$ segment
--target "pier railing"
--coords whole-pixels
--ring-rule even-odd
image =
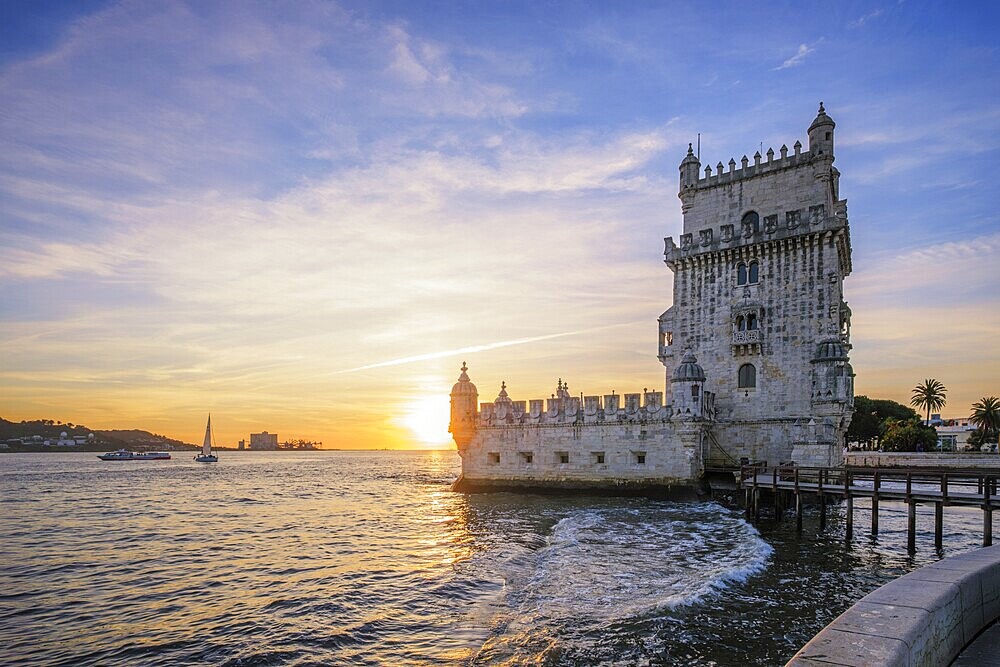
[[[983,545],[992,545],[992,512],[1000,506],[1000,498],[997,494],[997,483],[1000,478],[1000,467],[978,468],[914,468],[808,467],[785,464],[770,467],[764,462],[749,462],[740,467],[740,486],[745,492],[748,519],[759,521],[764,494],[770,494],[776,520],[781,520],[787,508],[794,505],[797,530],[802,530],[802,502],[804,497],[815,496],[820,506],[820,529],[825,530],[827,519],[827,503],[833,499],[843,499],[846,504],[846,539],[851,540],[853,533],[853,500],[858,497],[871,499],[871,534],[878,535],[879,504],[882,499],[906,502],[908,510],[908,548],[912,551],[915,547],[916,505],[933,503],[935,508],[935,546],[940,547],[942,543],[944,506],[979,507],[983,512]]]

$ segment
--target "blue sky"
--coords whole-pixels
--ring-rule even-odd
[[[663,372],[655,357],[655,317],[670,304],[670,272],[661,264],[662,237],[680,233],[676,164],[700,131],[703,161],[712,164],[802,140],[821,99],[837,123],[837,162],[852,224],[855,273],[848,279],[859,393],[904,400],[918,380],[937,376],[952,390],[946,414],[963,415],[980,396],[999,393],[998,199],[991,175],[1000,153],[999,10],[991,3],[658,3],[4,2],[0,15],[0,417],[65,419],[98,427],[141,426],[196,442],[205,411],[212,410],[224,442],[263,429],[341,446],[393,446],[434,430],[463,356],[486,401],[505,378],[515,399],[548,396],[560,375],[588,394],[661,385]]]

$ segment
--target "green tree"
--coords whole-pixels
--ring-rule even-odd
[[[885,399],[872,399],[862,395],[857,395],[854,400],[854,414],[847,433],[847,442],[858,443],[871,447],[881,436],[884,430],[884,424],[887,419],[906,420],[919,418],[918,414],[911,408],[891,400]]]
[[[918,408],[925,408],[926,412],[926,417],[925,424],[929,424],[931,410],[940,411],[946,404],[946,399],[947,389],[941,382],[935,379],[925,379],[922,383],[918,384],[913,390],[910,404]]]
[[[933,451],[937,443],[937,435],[935,429],[922,424],[918,416],[907,420],[899,420],[891,418],[885,420],[882,436],[880,441],[883,450],[901,452],[926,451]]]
[[[866,396],[860,395],[854,397],[854,413],[847,432],[847,441],[857,443],[868,446],[878,439],[881,433],[881,422],[875,409],[874,402]]]
[[[972,406],[972,413],[970,417],[970,422],[982,431],[982,442],[990,442],[1000,439],[1000,407],[1000,399],[994,396],[991,396],[983,398]]]

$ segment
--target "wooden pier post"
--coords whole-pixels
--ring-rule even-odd
[[[851,490],[851,476],[849,471],[845,471],[844,476],[844,491],[846,499],[846,522],[845,541],[850,542],[853,535],[853,498]]]
[[[740,475],[740,486],[744,488],[745,496],[744,500],[745,502],[745,517],[747,521],[752,521],[752,492],[750,487],[746,486],[746,481],[747,466],[741,466]]]
[[[823,488],[824,484],[824,478],[825,470],[820,470],[818,479],[817,494],[820,505],[820,532],[825,531],[827,518],[827,510]]]
[[[906,479],[906,500],[908,507],[907,548],[912,554],[915,550],[916,514],[916,504],[912,497],[912,474],[907,472]]]
[[[872,536],[877,536],[879,531],[878,515],[879,505],[880,471],[877,468],[874,473],[873,488],[873,493],[871,501],[871,509],[872,513],[871,520],[871,532]]]
[[[853,497],[848,494],[846,501],[847,506],[846,509],[846,523],[845,540],[849,543],[852,539],[853,533]]]
[[[983,547],[992,546],[992,517],[991,494],[991,487],[992,481],[988,475],[984,480],[984,491],[983,496],[984,500],[983,507],[984,529],[983,534]]]
[[[935,548],[941,549],[943,541],[943,507],[948,501],[948,474],[942,474],[940,486],[943,501],[935,502]]]
[[[799,487],[799,471],[796,467],[794,475],[794,491],[795,501],[796,523],[796,529],[798,533],[802,533],[802,523],[803,515],[802,500]]]
[[[942,547],[943,539],[943,502],[935,502],[935,546],[938,550]]]
[[[775,517],[776,521],[780,522],[782,517],[781,515],[780,498],[778,487],[778,467],[775,467],[772,473],[772,483],[773,505]]]
[[[754,470],[753,487],[753,519],[754,523],[758,522],[760,517],[760,489],[758,485],[758,475],[756,470]]]

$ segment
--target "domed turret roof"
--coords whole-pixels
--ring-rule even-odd
[[[508,404],[512,403],[511,399],[510,399],[506,390],[506,386],[505,381],[502,381],[501,389],[497,397],[494,402],[496,405],[503,404]]]
[[[683,358],[672,377],[672,382],[693,381],[699,381],[704,382],[706,378],[703,368],[698,364],[695,356],[689,352]]]
[[[461,395],[479,395],[476,386],[471,382],[467,372],[468,368],[465,362],[463,363],[458,381],[453,387],[451,393],[452,396]]]
[[[691,143],[689,143],[689,147],[687,153],[685,157],[681,163],[682,166],[686,164],[691,163],[700,164],[699,159],[694,155],[693,147]]]
[[[813,361],[817,362],[824,361],[845,361],[849,359],[845,347],[841,341],[837,339],[829,339],[818,343]]]
[[[830,116],[827,115],[822,102],[820,102],[818,114],[812,123],[809,128],[810,133],[815,128],[823,125],[827,125],[831,127],[835,127],[835,123]]]

